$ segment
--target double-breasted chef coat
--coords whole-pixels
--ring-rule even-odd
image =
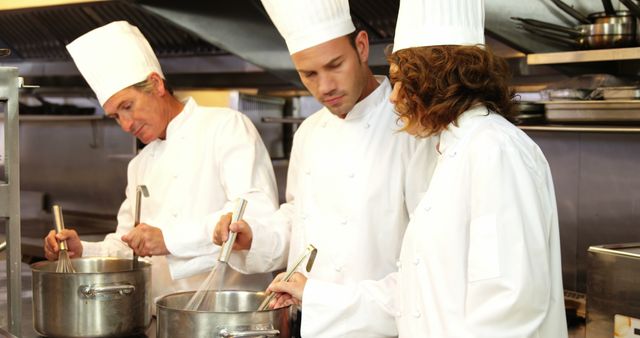
[[[269,271],[284,267],[288,259],[289,267],[295,262],[309,244],[314,244],[318,252],[310,277],[351,286],[365,279],[379,279],[396,270],[401,241],[409,219],[409,210],[413,209],[428,186],[428,179],[435,164],[435,147],[432,139],[417,139],[403,132],[389,98],[391,87],[386,77],[375,77],[380,84],[371,94],[356,104],[343,120],[324,108],[306,119],[295,134],[288,172],[286,203],[267,221],[250,223],[254,236],[251,249],[247,252],[234,253],[229,261],[231,265],[246,272]],[[314,321],[306,315],[308,308],[304,305],[302,322]]]
[[[310,325],[309,333],[326,328],[318,337],[392,337],[463,337],[560,338],[567,337],[560,259],[558,219],[553,184],[548,164],[538,146],[525,134],[502,117],[480,106],[466,112],[439,137],[440,156],[428,190],[417,207],[405,234],[397,272],[377,281],[367,281],[348,287],[316,279],[308,279],[303,296],[303,309],[314,320],[304,324]]]
[[[165,140],[156,140],[150,143],[129,163],[126,197],[117,214],[118,225],[115,233],[107,235],[102,242],[83,242],[83,256],[102,256],[131,257],[132,251],[120,238],[133,228],[136,189],[137,185],[146,185],[151,196],[142,198],[140,222],[160,228],[170,255],[152,257],[152,297],[156,297],[179,290],[197,290],[217,260],[220,247],[212,243],[213,230],[221,215],[232,211],[236,198],[245,198],[248,202],[245,219],[262,218],[273,213],[277,208],[277,192],[273,170],[268,153],[251,121],[241,113],[225,108],[202,107],[189,97],[182,111],[168,125]],[[248,276],[230,272],[226,284],[244,289],[263,290],[271,280],[271,274]]]

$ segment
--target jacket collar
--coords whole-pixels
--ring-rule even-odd
[[[372,107],[376,107],[384,102],[384,100],[388,100],[391,91],[391,87],[388,79],[384,76],[377,76],[376,74],[375,78],[379,84],[377,88],[371,93],[366,97],[355,105],[353,109],[347,114],[344,120],[355,120],[360,119],[366,116],[373,111]]]
[[[444,154],[448,148],[450,148],[458,142],[465,134],[469,129],[469,127],[475,124],[478,120],[476,117],[483,116],[488,116],[491,112],[483,105],[479,105],[471,108],[463,113],[457,118],[457,122],[450,123],[445,130],[441,132],[439,141],[438,150],[440,154]]]
[[[196,102],[192,97],[188,97],[188,98],[182,102],[185,103],[183,110],[170,121],[167,127],[166,135],[166,139],[169,139],[174,136],[177,135],[182,126],[188,121],[188,118],[192,113],[196,107]]]

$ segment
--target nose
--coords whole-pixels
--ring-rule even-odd
[[[336,91],[336,83],[332,76],[328,74],[319,74],[319,78],[318,89],[320,93],[324,96],[326,95],[330,95],[334,92]]]
[[[126,132],[131,133],[133,128],[133,119],[123,114],[118,117],[118,122],[122,130]]]
[[[392,91],[389,97],[389,101],[393,104],[396,105],[398,101],[401,87],[401,83],[397,82],[393,84]]]

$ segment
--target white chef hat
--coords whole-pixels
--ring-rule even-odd
[[[262,0],[263,5],[274,24],[285,40],[290,54],[315,46],[339,37],[347,35],[356,30],[351,19],[348,0]]]
[[[151,72],[155,72],[164,78],[160,65],[150,45],[138,28],[125,21],[115,21],[84,34],[66,46],[77,67],[96,95],[101,105],[117,92],[134,84],[145,80]]]
[[[400,5],[394,40],[393,52],[406,48],[427,46],[448,45],[471,45],[484,44],[484,0],[400,0]]]

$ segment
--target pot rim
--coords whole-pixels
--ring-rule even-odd
[[[166,305],[158,304],[163,300],[170,297],[174,296],[178,296],[184,294],[195,293],[195,290],[190,290],[186,291],[183,291],[171,293],[164,295],[160,297],[155,300],[156,310],[156,314],[161,309],[169,311],[173,311],[191,313],[198,313],[221,314],[233,314],[260,313],[264,313],[277,311],[281,311],[288,308],[291,308],[292,305],[285,306],[278,308],[274,309],[270,309],[259,311],[257,309],[254,311],[211,311],[191,310],[181,309],[170,307]],[[214,292],[220,293],[235,292],[257,294],[264,294],[264,291],[240,290],[223,290]]]
[[[57,264],[57,261],[51,261],[45,260],[33,263],[30,266],[32,272],[36,272],[44,274],[77,275],[107,274],[112,274],[134,272],[141,270],[149,270],[151,267],[151,263],[145,259],[140,259],[139,264],[137,269],[125,269],[117,271],[99,272],[83,272],[67,273],[52,271],[47,271],[42,268]],[[104,256],[97,256],[93,257],[87,257],[71,258],[71,262],[78,261],[125,261],[133,263],[131,258],[110,257]]]

